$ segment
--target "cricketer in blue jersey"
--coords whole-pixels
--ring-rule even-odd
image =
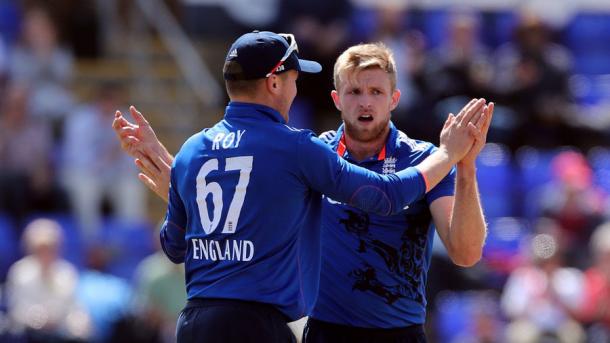
[[[470,103],[481,107],[484,113],[483,133],[468,154],[457,166],[457,184],[455,169],[429,192],[399,213],[391,216],[381,216],[363,211],[330,197],[325,197],[322,213],[321,246],[322,263],[318,298],[307,324],[304,335],[304,342],[418,342],[425,341],[422,325],[425,319],[426,307],[425,289],[435,225],[454,263],[464,266],[472,265],[480,259],[486,229],[477,192],[474,162],[483,145],[493,111],[493,104],[486,106],[481,99]],[[334,72],[335,90],[332,94],[335,105],[341,112],[343,123],[336,132],[327,132],[320,137],[342,158],[376,172],[386,174],[410,168],[434,152],[436,148],[431,144],[413,139],[395,128],[390,119],[390,112],[399,101],[400,92],[396,87],[396,68],[391,52],[381,44],[361,44],[348,49],[337,59]]]
[[[383,215],[401,212],[405,207],[423,197],[426,190],[439,182],[456,162],[472,148],[472,136],[481,133],[474,123],[481,124],[480,111],[473,106],[456,117],[449,118],[441,135],[441,150],[415,167],[383,176],[349,164],[308,131],[295,130],[286,125],[288,109],[296,92],[296,73],[286,65],[283,75],[276,72],[263,80],[255,97],[232,93],[229,81],[227,87],[232,100],[227,107],[224,120],[190,138],[177,155],[172,168],[167,218],[161,238],[166,253],[173,262],[185,262],[188,299],[238,299],[273,305],[289,319],[294,320],[308,313],[317,293],[319,269],[319,220],[322,192],[331,198],[365,210]],[[141,115],[132,108],[132,113],[140,125],[127,123],[118,113],[114,125],[126,145],[143,140],[142,131],[148,131],[149,138],[158,143],[154,134]],[[242,55],[239,47],[230,49],[228,57]],[[162,148],[156,154],[172,157]],[[140,176],[151,187],[151,178]]]

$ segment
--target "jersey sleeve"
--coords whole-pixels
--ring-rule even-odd
[[[437,199],[446,196],[455,196],[455,182],[456,170],[455,165],[451,170],[449,174],[442,179],[438,184],[427,193],[425,197],[426,201],[429,205]]]
[[[168,205],[165,220],[161,229],[160,236],[161,246],[164,252],[171,261],[177,264],[184,262],[186,251],[185,229],[186,225],[186,211],[182,200],[177,190],[176,175],[177,174],[175,163],[171,172],[169,193],[168,198]]]
[[[372,172],[366,169],[349,163],[341,158],[328,146],[310,132],[303,132],[298,142],[297,152],[297,161],[301,176],[309,187],[330,197],[334,200],[343,202],[351,206],[370,212],[386,216],[399,213],[406,206],[423,196],[425,192],[425,182],[423,177],[417,169],[412,167],[407,168],[395,174],[383,175]]]

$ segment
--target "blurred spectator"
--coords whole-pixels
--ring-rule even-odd
[[[105,247],[98,243],[94,243],[87,248],[87,267],[81,274],[77,290],[77,298],[90,315],[92,323],[91,342],[108,342],[114,325],[128,315],[130,302],[133,294],[130,284],[126,280],[107,273],[107,266],[110,256],[110,251]]]
[[[4,88],[8,74],[8,50],[1,35],[0,36],[0,94],[3,94]],[[0,103],[1,105],[1,100]]]
[[[479,24],[478,17],[471,13],[453,13],[449,21],[446,41],[442,42],[441,46],[431,52],[430,60],[432,60],[430,78],[431,90],[437,100],[458,96],[468,98],[466,99],[481,97],[494,99],[490,89],[493,73],[489,51],[481,42],[478,37]]]
[[[328,114],[337,114],[336,110],[329,93],[334,89],[333,82],[333,67],[337,57],[349,44],[348,22],[352,13],[352,9],[348,0],[338,0],[334,1],[322,0],[311,0],[307,1],[295,0],[285,0],[280,3],[280,12],[278,27],[279,32],[290,32],[294,34],[298,43],[300,54],[319,62],[323,67],[321,72],[310,77],[299,79],[299,93],[291,108],[291,122],[293,121],[292,114],[301,113],[307,117],[301,119],[303,126],[315,129],[320,132],[335,127],[339,121],[339,116]]]
[[[102,51],[100,26],[97,3],[102,1],[94,0],[53,0],[53,12],[55,21],[58,25],[58,29],[62,34],[61,36],[70,47],[72,51],[77,58],[95,58],[100,57]],[[111,5],[119,1],[103,1]]]
[[[591,234],[595,227],[600,224],[603,219],[606,206],[606,195],[602,189],[593,183],[593,173],[586,159],[581,153],[574,151],[564,151],[555,156],[551,163],[552,181],[544,186],[537,198],[539,209],[538,214],[554,219],[558,223],[560,231],[560,243],[572,266],[584,267],[588,263],[587,245]]]
[[[597,340],[590,340],[597,342],[610,341],[610,222],[606,222],[597,228],[591,238],[590,243],[590,248],[593,258],[593,264],[585,273],[585,278],[584,299],[580,313],[582,321],[589,326],[589,338],[597,337]]]
[[[68,88],[73,74],[73,59],[71,53],[59,45],[57,29],[47,11],[40,7],[32,7],[25,12],[24,17],[21,40],[12,51],[10,65],[10,75],[13,81],[21,87],[31,88],[31,94],[28,99],[28,107],[33,116],[52,123],[55,138],[61,137],[61,122],[74,101]]]
[[[184,285],[184,265],[177,265],[170,262],[161,249],[158,237],[158,232],[155,232],[153,239],[156,243],[157,252],[143,260],[138,266],[136,273],[135,282],[137,289],[137,299],[136,310],[139,316],[143,318],[147,318],[147,322],[153,327],[160,332],[161,336],[165,342],[169,342],[173,340],[175,336],[175,331],[176,319],[186,303],[186,291]]]
[[[425,38],[421,32],[411,29],[407,30],[406,25],[408,14],[407,4],[393,1],[381,1],[375,4],[374,11],[377,21],[377,26],[371,37],[373,41],[381,41],[392,50],[397,67],[397,87],[401,92],[401,97],[399,105],[392,113],[392,119],[398,126],[418,139],[437,141],[438,131],[434,125],[430,125],[429,108],[431,99],[425,82],[424,73],[426,63]]]
[[[429,118],[421,125],[431,127],[428,135],[435,136],[442,126],[448,113],[455,113],[472,98],[483,97],[496,100],[491,88],[491,83],[493,72],[489,51],[482,45],[478,35],[479,25],[478,17],[474,14],[465,12],[456,12],[451,14],[447,24],[446,40],[437,48],[430,52],[426,66],[425,82],[427,95],[430,99],[426,108],[419,111],[428,114],[434,118]],[[500,105],[494,116],[492,135],[496,134],[497,124],[504,111]],[[429,109],[434,108],[433,114]],[[436,125],[429,125],[432,121]]]
[[[26,216],[33,212],[44,212],[64,210],[67,206],[65,196],[56,184],[51,166],[52,139],[49,127],[42,121],[31,118],[27,110],[28,93],[26,89],[13,86],[9,86],[0,111],[0,176],[0,210],[5,211],[15,219],[19,225]]]
[[[78,304],[76,298],[76,290],[78,279],[78,274],[75,268],[68,262],[62,259],[58,255],[62,237],[62,230],[57,222],[46,219],[38,219],[29,224],[24,230],[23,239],[27,255],[15,263],[9,271],[6,284],[8,312],[15,324],[25,327],[29,342],[63,342],[85,340],[88,336],[90,328],[89,317]]]
[[[497,102],[505,102],[517,115],[517,131],[513,137],[518,140],[510,142],[513,148],[519,145],[526,144],[544,147],[551,147],[567,143],[565,134],[568,129],[569,118],[573,115],[571,109],[572,95],[568,86],[568,80],[571,70],[572,57],[563,46],[551,42],[549,29],[538,17],[524,13],[514,31],[514,42],[501,46],[496,53],[495,57],[496,65],[496,89],[500,96]]]
[[[143,217],[145,204],[144,191],[137,178],[125,176],[135,171],[135,167],[127,156],[121,152],[119,143],[115,138],[114,133],[110,125],[115,112],[121,105],[122,88],[118,83],[109,82],[101,86],[94,102],[81,106],[74,111],[66,122],[65,133],[65,139],[63,143],[64,158],[62,168],[62,176],[64,184],[69,193],[72,204],[80,224],[86,234],[93,234],[100,228],[103,211],[103,204],[106,199],[111,206],[113,214],[122,219],[135,219]]]
[[[531,263],[516,269],[512,272],[505,286],[501,301],[501,307],[510,321],[506,333],[508,342],[537,342],[549,340],[555,342],[583,342],[584,333],[581,327],[573,318],[582,300],[583,284],[583,277],[581,272],[577,269],[565,267],[561,256],[561,252],[554,233],[539,233],[534,236],[531,242]]]

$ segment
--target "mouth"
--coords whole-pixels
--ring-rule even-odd
[[[363,122],[369,122],[373,121],[373,119],[372,115],[368,114],[363,114],[365,115],[361,115],[358,117],[358,121]]]

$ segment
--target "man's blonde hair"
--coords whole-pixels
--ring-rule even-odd
[[[351,78],[357,73],[366,69],[379,68],[387,73],[390,79],[391,87],[392,92],[396,89],[396,66],[393,55],[390,49],[381,42],[376,43],[360,44],[350,47],[339,56],[334,66],[334,87],[338,90],[340,85],[347,79]]]

